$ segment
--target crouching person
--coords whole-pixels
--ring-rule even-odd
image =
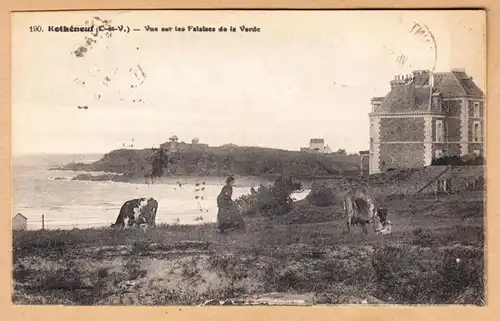
[[[223,233],[229,229],[244,229],[245,225],[243,220],[240,214],[237,206],[232,199],[233,187],[235,181],[234,177],[230,176],[226,181],[226,185],[222,188],[220,193],[217,198],[218,213],[217,216],[217,228],[218,232]]]

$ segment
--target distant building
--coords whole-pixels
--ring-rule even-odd
[[[325,139],[319,138],[311,138],[310,140],[310,144],[309,148],[314,151],[321,153],[323,153],[325,145],[324,140]]]
[[[449,72],[440,72],[431,74],[429,70],[414,70],[411,75],[404,76],[398,75],[390,83],[391,89],[385,97],[376,97],[371,99],[372,111],[369,115],[370,121],[370,173],[376,173],[392,168],[413,168],[431,165],[432,159],[444,156],[461,156],[471,154],[483,154],[484,112],[485,96],[483,92],[467,74],[462,69],[453,69]]]
[[[173,152],[177,152],[178,150],[179,145],[183,143],[173,142],[175,141],[170,141],[162,144],[160,144],[160,148],[162,148],[167,151]]]
[[[194,138],[191,140],[191,144],[183,142],[184,141],[179,142],[178,137],[174,135],[174,136],[170,137],[168,142],[166,142],[160,145],[160,148],[162,148],[171,152],[177,152],[194,150],[199,151],[207,151],[209,147],[209,145],[207,144],[203,144],[199,142],[199,138]]]
[[[171,152],[178,152],[195,150],[198,151],[207,151],[210,145],[206,144],[200,144],[202,143],[195,144],[191,144],[183,142],[174,143],[172,142],[168,142],[161,144],[160,147]]]
[[[26,231],[27,229],[27,221],[28,219],[23,215],[19,213],[17,214],[12,219],[12,229],[15,230],[21,230]]]
[[[302,147],[300,150],[303,152],[311,153],[330,154],[332,153],[332,151],[328,145],[325,145],[325,142],[323,138],[311,138],[310,140],[309,147]]]
[[[192,142],[190,147],[193,149],[201,151],[205,151],[208,150],[209,146],[210,145],[206,144],[200,143],[198,138],[194,138],[193,140],[192,138]]]

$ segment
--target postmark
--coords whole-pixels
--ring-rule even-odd
[[[144,69],[140,64],[140,58],[130,58],[130,67],[125,67],[122,62],[116,63],[109,56],[112,51],[113,41],[112,34],[117,32],[122,34],[128,32],[129,27],[121,25],[116,27],[112,20],[95,16],[85,21],[82,28],[88,31],[83,37],[83,43],[70,53],[75,57],[74,63],[81,66],[86,66],[86,72],[79,67],[80,73],[74,77],[73,82],[80,90],[83,90],[88,98],[86,103],[90,106],[98,104],[113,104],[122,103],[145,104],[146,100],[135,93],[136,89],[143,85],[147,78],[147,75]],[[132,44],[128,50],[140,53],[140,47]]]
[[[406,22],[402,19],[399,28],[394,34],[394,38],[388,43],[383,43],[383,48],[386,54],[391,56],[393,68],[401,75],[400,79],[406,84],[410,84],[413,80],[413,76],[412,72],[415,70],[429,70],[431,74],[435,71],[438,57],[438,45],[434,35],[428,26],[424,23],[414,20]]]

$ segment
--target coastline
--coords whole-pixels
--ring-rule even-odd
[[[99,160],[91,162],[73,162],[49,168],[51,170],[82,172],[76,179],[83,180],[130,182],[137,182],[144,181],[150,176],[154,167],[157,174],[155,180],[166,178],[173,179],[182,177],[188,179],[195,178],[220,179],[231,175],[244,180],[273,181],[280,175],[291,176],[306,181],[310,181],[316,178],[339,176],[354,177],[359,176],[359,155],[345,155],[310,153],[263,148],[239,146],[235,147],[209,147],[199,150],[188,144],[181,145],[182,149],[171,154],[168,158],[158,150],[146,149],[121,149],[113,150],[103,156]],[[106,174],[96,174],[98,172]]]
[[[148,185],[148,181],[144,178],[127,176],[121,173],[109,173],[98,171],[79,171],[65,170],[58,168],[49,168],[48,171],[57,171],[74,174],[78,173],[70,178],[70,180],[79,181],[114,182],[119,183],[142,184]],[[212,176],[202,176],[194,174],[188,175],[165,175],[159,178],[155,178],[153,183],[149,184],[176,184],[180,182],[187,184],[194,184],[204,182],[213,185],[224,185],[225,179],[229,176]],[[247,176],[233,175],[237,180],[236,187],[257,187],[260,185],[265,185],[272,184],[280,175]],[[357,179],[347,176],[309,176],[305,177],[293,177],[302,182],[305,189],[310,189],[314,181],[323,181],[333,179]],[[53,180],[59,180],[67,179],[68,176],[52,176]]]

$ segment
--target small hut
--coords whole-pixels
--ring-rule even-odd
[[[19,213],[15,216],[13,217],[12,222],[12,229],[15,230],[21,230],[26,231],[27,229],[27,217],[26,217],[20,213]]]

